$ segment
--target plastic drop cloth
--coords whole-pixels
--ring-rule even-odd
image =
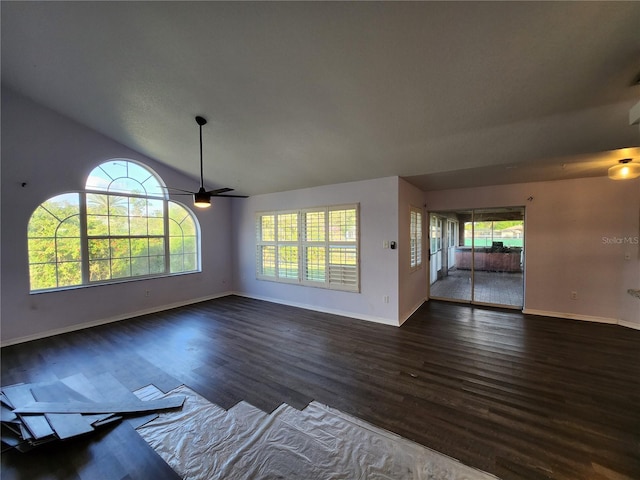
[[[467,466],[453,459],[353,417],[315,402],[310,403],[302,412],[284,404],[269,415],[243,401],[227,411],[210,402],[182,385],[165,396],[186,395],[186,400],[182,410],[163,413],[156,419],[137,429],[140,434],[179,475],[186,479],[202,480],[221,479],[280,479],[331,480],[335,479],[418,480],[496,480],[495,476]]]

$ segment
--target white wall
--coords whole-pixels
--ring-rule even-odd
[[[36,104],[12,91],[2,89],[1,240],[1,325],[2,345],[131,316],[221,295],[231,290],[232,278],[231,261],[230,206],[232,199],[218,199],[212,209],[204,210],[194,209],[200,223],[202,234],[202,273],[123,283],[105,286],[81,288],[52,293],[29,294],[27,243],[27,225],[32,212],[40,203],[53,196],[64,192],[81,190],[90,170],[98,164],[111,158],[127,158],[143,162],[158,173],[167,184],[185,188],[194,181],[65,117]]]
[[[400,324],[407,320],[416,309],[420,307],[427,297],[428,251],[428,245],[424,242],[428,237],[428,226],[426,213],[423,208],[424,200],[424,192],[402,179],[399,179],[399,194],[398,209],[399,213],[398,252],[399,283],[398,287],[399,293],[399,320]],[[417,207],[423,209],[423,264],[419,269],[412,271],[410,263],[410,207]]]
[[[612,181],[605,177],[509,185],[429,192],[425,194],[426,207],[430,211],[503,206],[525,206],[525,312],[568,318],[618,323],[640,329],[640,301],[628,294],[627,289],[640,289],[640,257],[638,241],[640,234],[640,179],[625,181]],[[571,300],[571,291],[578,291],[578,300]]]
[[[243,202],[234,204],[232,212],[234,224],[234,241],[237,246],[234,261],[235,280],[234,289],[238,294],[311,309],[345,315],[387,324],[398,325],[398,250],[383,249],[383,241],[398,241],[398,176],[373,180],[354,182],[285,192],[253,196]],[[256,212],[307,208],[317,206],[344,204],[360,203],[360,275],[361,293],[346,292],[266,281],[256,280],[256,242],[255,219]],[[389,296],[389,303],[384,302],[384,296]]]

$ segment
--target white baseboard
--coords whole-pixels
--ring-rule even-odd
[[[303,303],[287,301],[276,298],[251,295],[241,292],[233,292],[234,295],[279,304],[325,313],[336,315],[388,325],[395,326],[399,326],[398,322],[386,318],[360,314],[348,311],[337,310],[314,305],[303,304]]]
[[[51,330],[4,341],[0,342],[0,347],[4,347],[12,345],[62,334],[93,327],[106,324],[120,321],[136,317],[159,312],[192,304],[223,297],[231,295],[231,291],[219,294],[168,304],[153,307],[112,317],[92,321]]]
[[[620,324],[619,320],[611,318],[567,313],[547,311],[538,310],[530,309],[524,309],[522,313],[526,314],[543,316],[568,319],[586,321],[599,323],[614,324]]]
[[[640,323],[631,322],[623,320],[621,320],[617,323],[620,325],[629,328],[633,329],[640,330]]]

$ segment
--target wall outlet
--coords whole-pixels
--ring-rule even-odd
[[[389,247],[389,241],[385,241],[387,240],[383,241],[383,247],[384,249],[388,249]]]
[[[578,295],[577,291],[571,291],[570,297],[572,300],[576,300],[578,299]]]
[[[145,290],[145,297],[149,297],[150,295],[150,290]]]
[[[383,298],[383,302],[387,304],[389,303],[390,299],[388,295],[385,295]]]

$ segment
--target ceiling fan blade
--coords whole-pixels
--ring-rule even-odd
[[[214,195],[218,196],[217,195],[235,190],[231,188],[219,188],[221,189],[217,189],[205,192],[213,196]]]
[[[173,190],[183,192],[187,194],[191,194],[195,193],[195,192],[187,190],[177,188],[173,187],[164,187],[169,190]]]

